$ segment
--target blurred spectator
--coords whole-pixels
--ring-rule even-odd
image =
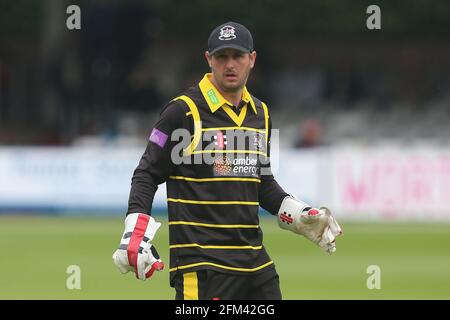
[[[9,82],[9,76],[8,71],[5,64],[0,60],[0,122],[6,120],[7,116],[6,111],[7,113],[7,105]]]
[[[84,107],[90,111],[90,117],[94,117],[99,114],[103,114],[103,125],[106,129],[114,127],[113,96],[116,79],[118,78],[117,71],[116,46],[114,31],[114,25],[117,14],[117,5],[114,1],[104,0],[98,0],[92,2],[86,7],[84,15],[83,27],[81,30],[81,56],[83,68],[83,82],[84,86],[83,90],[85,103]]]
[[[142,81],[140,77],[136,75],[135,70],[144,53],[150,46],[151,29],[155,19],[147,3],[140,1],[122,1],[98,0],[91,3],[86,12],[82,30],[81,51],[83,64],[86,106],[91,110],[91,116],[102,122],[94,127],[101,128],[103,133],[113,137],[117,130],[117,121],[116,110],[121,109],[143,109],[148,112],[148,106],[156,106],[155,100],[157,96],[151,82]]]
[[[152,47],[155,36],[156,38],[161,30],[161,24],[153,9],[146,2],[134,0],[134,1],[124,0],[119,3],[115,25],[115,40],[117,44],[118,78],[118,87],[116,93],[116,100],[122,108],[144,111],[149,111],[149,108],[160,108],[159,96],[155,84],[156,79],[158,75],[154,75],[152,68],[147,66],[145,61],[152,53]]]
[[[3,1],[0,16],[0,143],[17,144],[34,144],[47,143],[70,144],[81,135],[100,135],[116,138],[132,125],[120,123],[126,117],[135,119],[136,126],[158,112],[169,97],[187,82],[194,85],[206,66],[204,59],[198,53],[199,46],[205,47],[204,39],[205,25],[210,25],[220,17],[211,13],[207,2],[193,6],[181,1],[176,5],[177,13],[170,1],[124,0],[100,0],[78,1],[81,9],[81,30],[68,30],[65,26],[67,1],[47,0],[43,1]],[[445,41],[448,37],[444,9],[432,18],[436,24],[421,24],[431,12],[415,8],[410,15],[398,15],[397,25],[384,30],[382,38],[366,38],[369,34],[358,26],[353,30],[339,20],[330,23],[326,36],[309,32],[317,29],[317,21],[313,19],[294,19],[296,11],[284,11],[286,19],[268,28],[265,14],[272,14],[272,8],[258,5],[261,14],[248,16],[242,9],[240,18],[265,32],[260,42],[256,38],[257,51],[262,53],[257,60],[258,68],[250,77],[249,87],[283,118],[283,124],[298,135],[297,145],[309,145],[307,134],[297,134],[298,118],[315,117],[328,124],[322,140],[331,143],[342,140],[335,130],[347,135],[350,129],[339,131],[345,125],[335,119],[378,117],[391,120],[379,124],[369,120],[371,141],[393,134],[400,138],[420,137],[426,130],[412,130],[426,124],[435,129],[434,121],[442,122],[442,128],[431,130],[447,141],[447,124],[450,120],[449,101],[450,50]],[[216,5],[221,16],[227,16],[234,8],[220,0]],[[347,9],[360,13],[360,8],[355,4]],[[294,28],[292,24],[299,22],[306,28]],[[417,22],[414,28],[405,28],[413,21]],[[396,119],[402,119],[403,126],[398,126]],[[295,1],[289,0],[290,4],[297,6]],[[392,126],[391,132],[383,128]],[[291,117],[292,111],[299,117]]]
[[[276,105],[291,105],[293,100],[303,105],[320,102],[325,97],[326,83],[326,74],[324,69],[323,71],[320,67],[312,66],[311,67],[302,69],[298,68],[287,68],[275,76],[273,78],[273,90],[275,94]]]
[[[319,123],[316,119],[308,119],[301,122],[298,128],[298,137],[295,143],[294,148],[310,148],[320,146],[322,143],[322,131],[321,127]]]

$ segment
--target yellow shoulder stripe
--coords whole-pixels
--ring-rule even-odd
[[[265,123],[266,139],[266,148],[267,146],[267,145],[269,134],[269,129],[268,125],[269,121],[269,114],[267,105],[263,102],[261,102],[262,106],[264,110]],[[267,148],[265,149],[267,150]]]
[[[183,155],[188,155],[192,154],[192,152],[197,146],[201,139],[201,121],[197,106],[196,105],[192,99],[187,96],[183,95],[172,100],[174,101],[179,100],[183,100],[187,105],[189,108],[193,118],[194,124],[194,136],[191,142],[188,147],[183,150]]]

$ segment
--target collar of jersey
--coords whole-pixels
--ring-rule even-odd
[[[201,91],[212,113],[216,111],[221,107],[225,105],[232,107],[234,105],[227,100],[226,100],[215,87],[210,80],[212,73],[207,73],[200,82],[199,85]],[[250,104],[255,114],[258,114],[253,100],[251,96],[246,87],[245,86],[242,95],[242,99],[245,103]]]

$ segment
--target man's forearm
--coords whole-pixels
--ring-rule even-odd
[[[277,215],[280,206],[284,198],[290,194],[285,192],[277,182],[272,175],[262,178],[260,187],[259,196],[259,202],[261,207],[266,210],[273,215]]]
[[[129,199],[127,214],[132,213],[141,213],[150,214],[154,197],[158,187],[152,178],[149,172],[138,168],[135,171],[132,180],[132,184]]]

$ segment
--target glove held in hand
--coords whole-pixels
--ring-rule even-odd
[[[336,251],[336,247],[335,240],[338,235],[342,234],[342,230],[328,208],[322,206],[319,210],[311,207],[305,203],[290,196],[288,196],[283,201],[280,207],[278,215],[278,225],[282,228],[304,236],[311,241],[315,243],[326,252],[330,254]]]
[[[113,260],[120,272],[125,273],[130,271],[134,271],[138,279],[145,280],[151,276],[155,270],[161,270],[165,267],[154,246],[150,243],[161,224],[156,222],[153,217],[145,214],[138,213],[128,214],[125,220],[125,229],[119,247],[113,255]]]

